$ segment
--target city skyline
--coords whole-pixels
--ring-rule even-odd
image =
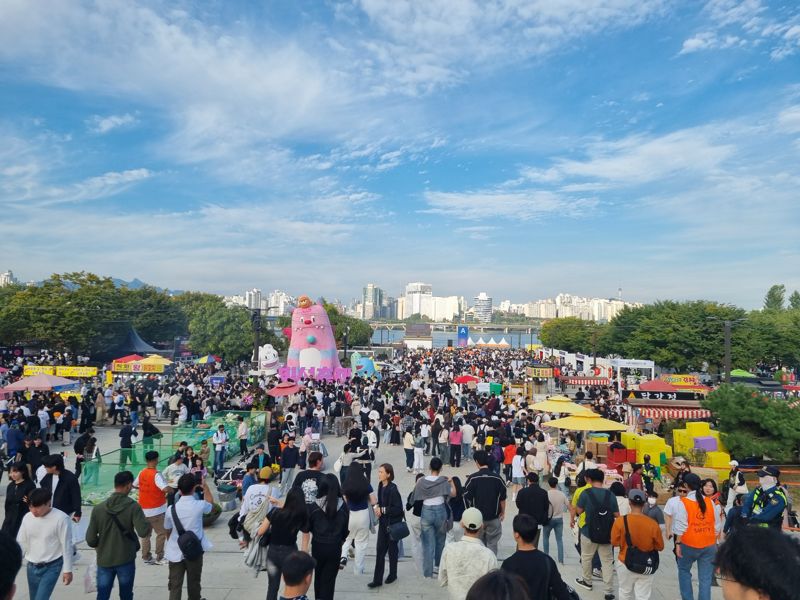
[[[595,0],[542,3],[467,0],[195,3],[53,2],[45,12],[22,0],[6,0],[0,8],[0,253],[22,281],[42,280],[54,272],[87,271],[179,289],[234,295],[254,285],[346,299],[359,296],[364,281],[381,281],[395,295],[406,281],[433,281],[441,292],[471,299],[483,289],[496,298],[552,297],[561,292],[612,297],[619,286],[636,301],[710,299],[755,309],[772,283],[800,290],[800,271],[785,267],[800,261],[795,229],[800,216],[796,194],[800,177],[800,6],[778,0],[705,0],[693,3],[658,0]]]

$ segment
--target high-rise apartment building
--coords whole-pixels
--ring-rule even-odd
[[[369,283],[364,287],[362,292],[360,318],[367,320],[383,317],[384,297],[384,291],[373,283]]]
[[[0,273],[0,287],[2,287],[17,284],[18,281],[13,274],[12,270],[5,271],[7,272]]]
[[[492,312],[492,297],[488,296],[485,292],[481,292],[476,296],[474,298],[474,309],[475,321],[483,323],[487,323],[491,322]]]

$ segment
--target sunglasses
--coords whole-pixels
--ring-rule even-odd
[[[688,492],[688,490],[686,489],[680,489],[680,488],[676,491],[680,494],[687,494]]]

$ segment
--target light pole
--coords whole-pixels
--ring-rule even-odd
[[[348,341],[350,329],[350,325],[346,325],[343,337],[344,355],[344,360],[346,364],[347,359],[348,345]]]
[[[725,383],[730,385],[731,381],[732,359],[732,340],[732,328],[733,324],[745,321],[745,319],[742,318],[733,320],[726,319],[722,320],[723,324],[724,340],[724,357]],[[708,320],[721,320],[716,317],[707,317]]]

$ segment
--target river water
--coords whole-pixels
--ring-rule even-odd
[[[476,343],[480,337],[488,343],[492,337],[498,343],[503,339],[514,348],[523,348],[529,344],[540,344],[539,340],[535,334],[531,335],[523,331],[513,331],[505,334],[502,329],[492,330],[487,330],[483,332],[470,331],[470,336]],[[374,331],[371,341],[373,345],[383,345],[402,341],[406,331],[397,329],[391,330],[379,329]],[[449,342],[454,347],[458,345],[457,331],[432,331],[433,348],[447,347]]]

